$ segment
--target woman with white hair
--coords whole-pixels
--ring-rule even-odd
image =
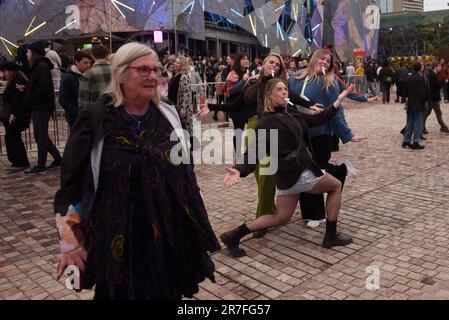
[[[214,265],[207,252],[217,251],[220,246],[212,230],[192,166],[178,163],[170,156],[178,142],[169,140],[174,131],[181,142],[183,151],[187,153],[187,146],[181,130],[181,123],[175,107],[161,101],[158,92],[158,78],[161,73],[161,66],[155,52],[147,46],[136,43],[128,43],[120,48],[115,54],[112,65],[112,81],[110,93],[103,95],[97,102],[82,110],[74,126],[66,146],[61,172],[61,187],[55,197],[54,206],[63,256],[58,267],[58,279],[68,265],[76,265],[81,271],[81,285],[77,289],[91,288],[95,285],[95,299],[180,299],[184,296],[191,297],[200,290],[197,284],[208,278],[214,282]]]

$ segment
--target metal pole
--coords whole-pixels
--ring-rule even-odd
[[[176,23],[174,13],[174,2],[176,1],[172,1],[172,19],[173,23],[174,37],[174,54],[177,54],[177,34]]]
[[[109,35],[110,49],[110,53],[112,53],[112,7],[110,7],[110,26],[109,34],[110,36]]]
[[[217,62],[218,60],[221,55],[220,46],[219,38],[218,29],[216,32],[217,37],[216,41],[217,39],[216,48],[216,54]]]

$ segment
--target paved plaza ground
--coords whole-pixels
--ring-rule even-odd
[[[225,249],[213,254],[216,270],[216,283],[203,282],[196,299],[376,299],[449,299],[449,135],[441,134],[434,113],[429,117],[427,138],[424,150],[401,149],[402,137],[399,132],[405,123],[405,114],[402,104],[351,105],[346,110],[347,120],[355,133],[369,136],[369,140],[361,143],[351,143],[341,146],[340,151],[333,154],[332,162],[337,163],[349,159],[360,173],[356,178],[348,178],[344,191],[339,223],[339,230],[354,237],[354,243],[348,246],[325,249],[320,246],[324,233],[324,224],[316,229],[307,228],[297,213],[289,225],[273,229],[262,239],[245,238],[242,244],[249,256],[238,259],[230,258]],[[0,299],[91,299],[94,292],[86,291],[78,295],[66,289],[62,280],[58,283],[55,278],[59,251],[52,207],[53,197],[59,185],[59,169],[32,178],[20,173],[7,175],[4,170],[8,165],[7,157],[1,156],[0,164]],[[254,217],[256,202],[256,185],[253,176],[241,180],[239,184],[229,189],[223,188],[224,165],[197,165],[196,171],[213,228],[217,235]],[[449,104],[442,104],[443,118],[449,124]],[[379,288],[372,284],[378,270]],[[34,163],[36,156],[35,151],[31,156]]]

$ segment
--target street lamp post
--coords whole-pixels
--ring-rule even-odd
[[[110,9],[110,20],[109,35],[110,51],[111,54],[112,52],[112,7],[108,8]]]

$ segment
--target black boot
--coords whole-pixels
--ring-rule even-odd
[[[235,228],[220,235],[220,238],[226,246],[231,256],[235,258],[241,257],[247,255],[244,249],[239,248],[239,243],[241,238],[250,233],[250,231],[245,223]]]
[[[326,232],[323,241],[322,245],[324,248],[328,248],[328,249],[335,246],[345,246],[353,242],[352,238],[348,236],[341,234],[336,233],[336,229],[337,221],[332,221],[326,220]]]

